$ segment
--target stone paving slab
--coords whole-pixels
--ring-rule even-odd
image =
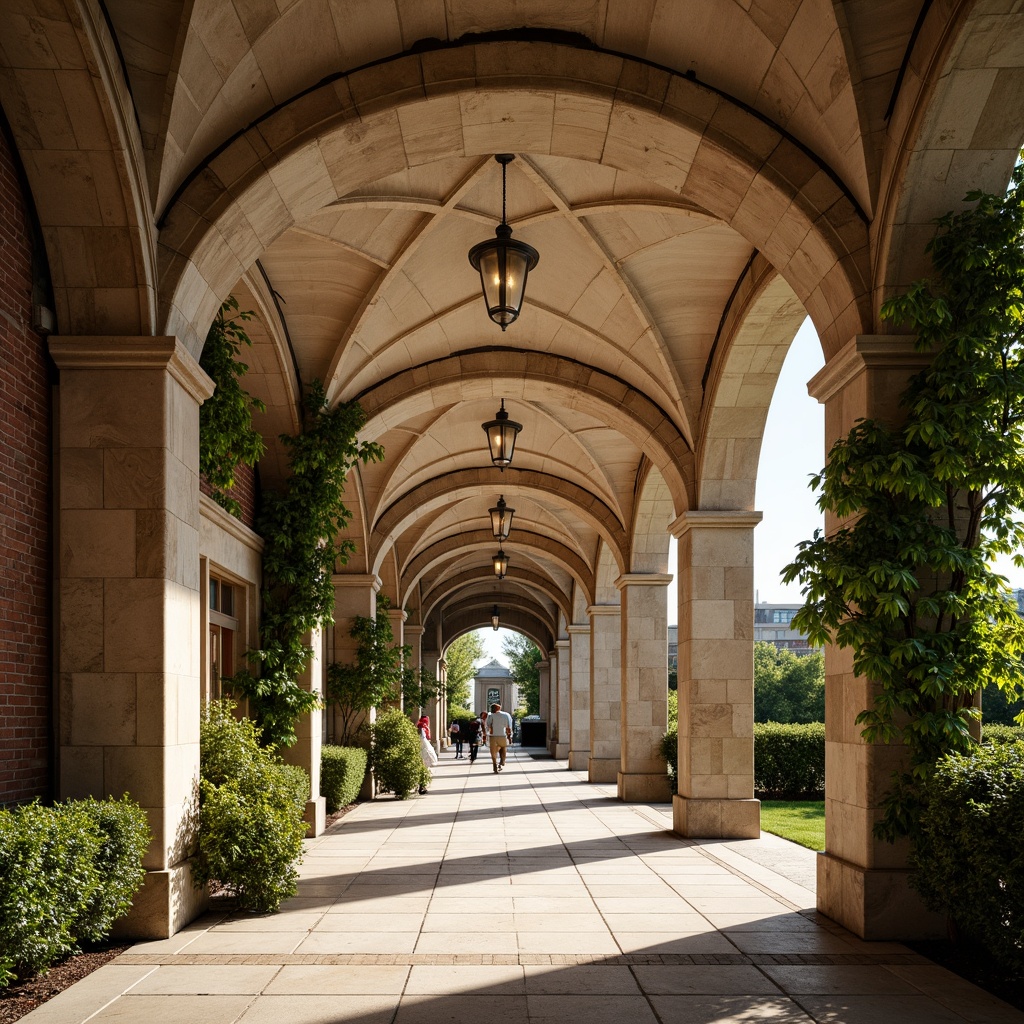
[[[307,842],[298,895],[274,915],[246,915],[221,905],[169,941],[141,943],[23,1019],[30,1024],[447,1024],[478,1024],[492,1009],[503,1024],[726,1024],[733,1021],[816,1022],[823,1024],[1024,1024],[1023,1015],[897,943],[865,943],[814,911],[814,854],[773,837],[744,842],[691,841],[673,835],[668,805],[622,804],[610,787],[592,785],[553,759],[536,760],[513,747],[506,771],[495,777],[443,756],[428,796],[403,801],[385,800],[359,805],[322,836]]]

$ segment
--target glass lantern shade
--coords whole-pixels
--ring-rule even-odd
[[[507,506],[502,496],[500,496],[497,505],[489,509],[493,537],[501,541],[508,538],[515,509]]]
[[[499,621],[499,610],[497,605],[494,605],[492,610],[491,619],[492,628],[496,631],[499,629],[500,622]]]
[[[517,437],[522,428],[522,424],[510,420],[504,408],[504,401],[502,398],[501,407],[493,420],[483,423],[482,427],[487,435],[490,455],[493,464],[503,472],[504,468],[511,464]]]
[[[535,268],[539,260],[538,251],[527,244],[511,239],[512,229],[506,223],[496,227],[496,238],[476,244],[469,252],[469,262],[479,272],[488,315],[503,331],[519,316],[525,292],[526,283],[529,271]]]
[[[508,572],[509,555],[505,553],[499,547],[499,551],[493,556],[493,566],[495,575],[499,580],[504,578]]]

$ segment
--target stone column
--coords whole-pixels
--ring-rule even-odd
[[[900,744],[866,743],[854,718],[871,704],[876,691],[873,683],[853,673],[852,651],[829,647],[825,651],[826,695],[826,850],[818,857],[817,908],[864,939],[925,938],[944,933],[944,921],[927,911],[909,884],[906,843],[892,844],[874,838],[873,827],[880,815],[876,809],[890,784],[891,774],[905,764],[905,748]],[[899,397],[911,375],[927,366],[927,357],[915,351],[910,337],[858,336],[840,351],[809,384],[809,392],[825,406],[825,450],[852,428],[858,418],[878,418],[892,423],[899,418]],[[825,530],[832,534],[841,524],[827,517]]]
[[[393,637],[393,644],[400,647],[405,645],[404,629],[408,614],[405,610],[400,608],[391,607],[386,611],[391,625]],[[404,708],[404,697],[400,689],[388,706],[397,708],[409,713],[409,709]],[[419,718],[419,712],[417,707],[415,718]],[[401,668],[405,669],[404,663]]]
[[[551,659],[538,661],[536,665],[539,675],[539,717],[547,723],[549,714],[550,700]]]
[[[557,708],[553,742],[549,745],[555,758],[561,760],[568,759],[570,744],[570,676],[571,663],[570,640],[561,639],[555,642],[558,653],[557,672],[557,702],[553,697],[552,706]]]
[[[57,395],[55,507],[57,523],[55,602],[59,628],[55,641],[55,671],[59,688],[57,715],[58,796],[65,798],[120,796],[126,792],[146,810],[153,838],[144,859],[145,883],[120,931],[138,938],[170,937],[198,913],[206,897],[193,888],[187,858],[194,832],[200,713],[199,405],[212,394],[212,383],[186,349],[173,337],[54,337],[48,346],[61,375]]]
[[[615,582],[621,596],[621,769],[618,775],[619,799],[642,802],[667,801],[670,794],[665,763],[660,754],[660,746],[667,722],[668,643],[667,636],[667,587],[673,579],[671,574],[651,573],[632,573],[621,577]]]
[[[284,762],[302,767],[310,777],[310,796],[306,803],[305,818],[308,828],[307,836],[312,838],[322,834],[326,826],[326,799],[320,793],[320,770],[324,711],[318,708],[307,715],[303,715],[296,724],[297,743],[281,751]],[[324,632],[318,628],[305,638],[313,653],[309,662],[296,681],[303,689],[323,695],[326,664],[324,655],[325,641]]]
[[[430,712],[432,724],[436,722],[436,729],[439,742],[438,750],[445,749],[451,744],[445,732],[448,717],[447,694],[447,663],[443,658],[439,658],[436,663],[437,669],[437,695],[432,703],[432,708]]]
[[[679,774],[673,810],[674,830],[686,836],[708,838],[756,838],[760,835],[759,802],[753,798],[753,532],[761,513],[743,511],[687,511],[669,526],[678,539],[679,603],[678,622]]]
[[[594,605],[587,608],[591,630],[591,655],[590,660],[591,682],[590,735],[591,751],[588,763],[588,774],[590,783],[616,783],[621,766],[621,745],[620,726],[622,689],[621,678],[621,618],[619,605]]]
[[[570,646],[569,735],[567,756],[569,771],[587,771],[590,757],[590,707],[591,691],[590,668],[590,625],[569,625],[567,629]]]
[[[333,635],[334,660],[342,665],[355,663],[357,655],[357,643],[350,633],[355,617],[376,618],[376,601],[381,585],[381,579],[374,574],[339,573],[332,576],[335,595],[335,603]],[[360,795],[360,799],[374,799],[375,788],[372,776],[368,771]],[[348,741],[363,746],[369,746],[369,738],[364,731]],[[331,732],[337,742],[341,742],[340,723],[336,715]],[[371,709],[364,717],[362,724],[371,725],[376,717],[376,709]]]

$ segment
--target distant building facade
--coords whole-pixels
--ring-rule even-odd
[[[519,687],[513,680],[509,670],[494,658],[478,669],[474,677],[472,693],[473,697],[472,710],[476,711],[489,710],[492,703],[500,703],[503,709],[511,713],[519,704]]]
[[[778,649],[784,649],[798,655],[814,654],[817,649],[810,645],[806,636],[792,626],[792,620],[803,605],[785,604],[756,603],[754,609],[754,642],[769,642]]]

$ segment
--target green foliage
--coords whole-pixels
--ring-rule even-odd
[[[439,693],[437,678],[424,668],[417,669],[407,667],[402,670],[401,677],[401,687],[403,708],[410,719],[418,719],[420,714]],[[402,650],[410,652],[410,648],[406,647]]]
[[[825,729],[823,723],[783,724],[769,722],[754,724],[754,787],[756,792],[782,799],[798,799],[819,795],[824,791],[825,769]]]
[[[667,698],[667,721],[670,728],[676,727],[678,720],[678,692],[675,690],[669,690]]]
[[[406,799],[415,789],[429,784],[431,777],[421,758],[419,736],[416,728],[399,709],[389,709],[379,714],[371,729],[371,742],[370,765],[375,775],[378,788],[384,792],[392,792],[398,800]]]
[[[35,973],[76,951],[80,941],[99,941],[107,935],[115,921],[129,909],[143,878],[142,858],[150,839],[146,814],[126,797],[120,801],[74,800],[47,808],[35,803],[0,812],[0,987]]]
[[[356,640],[356,661],[352,663],[332,663],[327,667],[326,680],[327,701],[336,710],[336,719],[340,724],[339,745],[351,745],[363,716],[371,709],[397,699],[404,683],[402,663],[411,655],[411,647],[395,645],[393,630],[388,613],[390,602],[384,595],[377,595],[375,617],[355,616],[349,635]]]
[[[1024,715],[1024,700],[1013,700],[1008,696],[1007,692],[996,685],[990,684],[982,691],[982,718],[986,727],[991,724],[1006,725],[1012,725]]]
[[[484,657],[483,643],[479,633],[475,631],[461,635],[449,645],[443,654],[447,667],[447,695],[449,708],[459,708],[468,707],[471,698],[470,684],[475,674],[475,664]]]
[[[475,716],[473,711],[463,707],[449,707],[449,724],[454,721],[458,721],[461,724],[467,722],[472,721]]]
[[[659,749],[660,755],[666,760],[668,775],[673,784],[673,788],[678,775],[678,723],[670,718],[668,729],[662,738]]]
[[[364,748],[324,745],[321,751],[321,793],[325,796],[328,814],[354,803],[360,791],[367,768],[368,760],[367,752]]]
[[[339,536],[352,518],[342,499],[347,473],[356,462],[378,461],[384,453],[378,444],[356,440],[366,417],[357,403],[343,403],[329,409],[323,384],[315,380],[306,393],[304,427],[297,436],[283,435],[281,439],[289,453],[291,473],[284,492],[265,494],[256,529],[264,539],[262,607],[259,649],[247,655],[260,671],[236,673],[230,683],[248,698],[250,711],[258,722],[265,742],[288,747],[296,741],[295,725],[299,718],[317,708],[320,698],[297,683],[312,654],[305,640],[310,631],[333,621],[334,596],[332,573],[354,551],[354,543]]]
[[[534,643],[523,635],[514,633],[503,638],[502,651],[508,659],[512,680],[518,684],[520,701],[525,705],[527,714],[539,714],[540,709],[539,698],[540,675],[537,663],[545,657]]]
[[[1024,727],[1018,726],[1012,726],[984,723],[982,731],[982,740],[984,744],[995,745],[1017,742],[1024,742]]]
[[[926,784],[920,823],[920,841],[914,844],[911,862],[914,884],[931,909],[948,913],[960,932],[980,944],[1009,977],[1024,979],[1024,853],[1020,844],[1024,829],[1024,742],[976,747],[968,755],[952,754],[938,760]]]
[[[945,215],[929,248],[936,276],[884,304],[882,316],[916,334],[918,348],[932,356],[929,367],[912,378],[901,400],[905,420],[899,428],[864,419],[832,447],[825,469],[811,483],[822,491],[818,506],[846,523],[829,538],[816,533],[782,574],[786,583],[799,578],[807,601],[792,623],[817,646],[829,642],[852,649],[854,671],[878,684],[874,702],[857,717],[867,741],[907,744],[908,768],[895,775],[876,833],[891,840],[915,832],[922,787],[937,759],[949,751],[969,752],[974,693],[992,683],[1014,696],[1024,686],[1024,624],[1008,597],[1005,580],[988,568],[995,556],[1024,548],[1024,521],[1016,515],[1024,504],[1024,274],[1024,173],[1019,166],[1006,196],[969,193],[970,210]]]
[[[825,691],[823,655],[819,653],[800,656],[766,642],[754,642],[754,717],[757,722],[802,723],[824,722]]]
[[[243,345],[251,347],[251,340],[240,324],[252,319],[253,313],[240,311],[237,301],[232,295],[221,307],[208,333],[200,359],[201,366],[216,385],[214,394],[200,406],[200,472],[211,486],[213,498],[232,515],[239,518],[241,510],[237,502],[226,494],[234,485],[235,472],[239,464],[254,466],[263,455],[265,448],[262,436],[252,426],[252,410],[266,411],[263,402],[251,396],[241,386],[240,379],[248,370],[248,365],[238,360]]]
[[[284,764],[273,750],[261,746],[255,722],[235,716],[232,700],[212,702],[205,710],[200,733],[201,766],[198,853],[192,870],[197,887],[215,880],[234,891],[241,908],[259,912],[276,912],[282,900],[295,894],[297,873],[306,826],[303,816],[310,789],[308,775],[300,768]]]
[[[823,850],[825,846],[825,806],[823,800],[806,800],[802,801],[762,801],[760,806],[761,830],[777,835],[815,851]]]

